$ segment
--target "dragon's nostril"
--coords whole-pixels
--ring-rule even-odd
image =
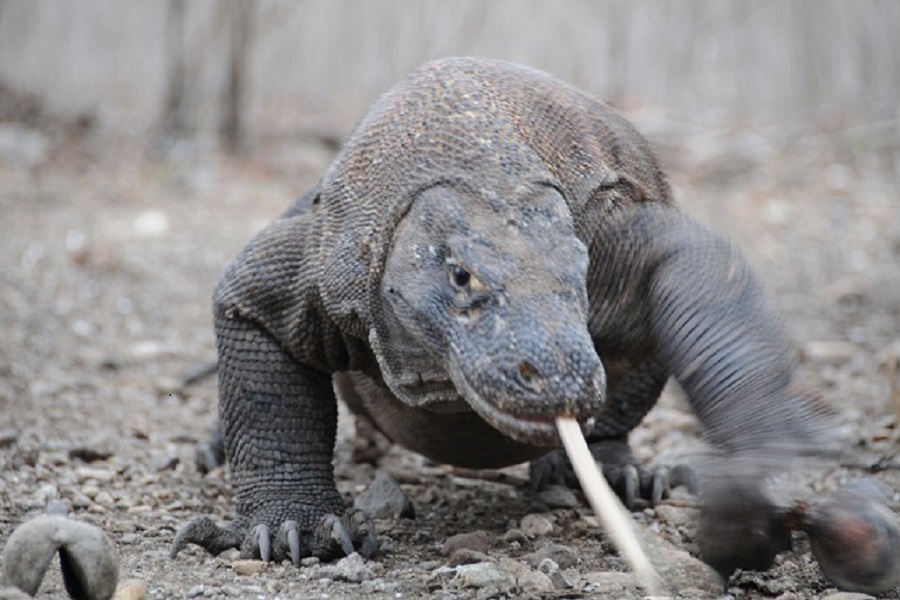
[[[525,384],[530,386],[536,384],[539,378],[539,374],[537,368],[528,361],[523,361],[519,363],[518,368],[519,374],[522,380]]]

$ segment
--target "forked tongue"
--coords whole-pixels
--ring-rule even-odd
[[[556,425],[561,439],[578,478],[592,508],[599,518],[609,536],[631,567],[640,585],[652,597],[669,597],[664,590],[663,581],[649,560],[641,545],[633,526],[633,521],[600,472],[589,450],[577,420],[570,417],[556,417]]]

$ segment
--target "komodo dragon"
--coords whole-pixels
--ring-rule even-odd
[[[629,500],[634,494],[659,499],[666,475],[636,467],[625,438],[653,406],[669,376],[681,383],[723,467],[705,475],[701,549],[705,559],[725,574],[737,567],[766,568],[785,542],[761,479],[793,457],[821,450],[830,425],[815,401],[794,390],[791,343],[745,262],[730,242],[689,218],[673,205],[669,187],[647,142],[615,110],[568,85],[530,68],[492,60],[453,58],[428,62],[384,95],[357,126],[318,185],[282,217],[258,234],[227,270],[216,291],[214,305],[219,367],[220,425],[236,492],[236,519],[224,528],[205,515],[190,522],[177,534],[172,554],[192,542],[214,553],[237,546],[245,556],[298,561],[309,554],[328,560],[355,550],[370,556],[377,546],[373,522],[362,511],[347,508],[336,489],[332,463],[337,411],[333,383],[392,440],[441,463],[491,469],[530,461],[537,485],[571,479],[554,425],[554,417],[565,414],[581,421],[608,480]]]

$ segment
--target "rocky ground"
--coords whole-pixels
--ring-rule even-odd
[[[20,523],[42,512],[51,500],[62,500],[74,518],[101,526],[116,543],[124,598],[487,598],[491,597],[620,598],[641,597],[581,498],[561,490],[535,497],[521,485],[528,471],[521,467],[494,474],[459,473],[394,448],[376,466],[351,462],[353,422],[342,417],[336,462],[340,488],[349,500],[367,488],[379,472],[389,472],[413,501],[416,518],[378,521],[382,550],[373,560],[293,566],[241,562],[232,551],[213,558],[192,547],[172,561],[167,552],[178,525],[206,512],[226,520],[232,512],[228,474],[219,469],[203,476],[194,467],[194,448],[215,426],[216,389],[212,377],[187,386],[184,378],[215,358],[209,307],[212,288],[227,262],[261,226],[278,214],[324,170],[332,151],[300,142],[261,145],[243,158],[226,158],[195,141],[150,148],[142,142],[0,122],[0,530],[0,546]],[[801,381],[819,389],[842,416],[846,452],[837,463],[806,469],[798,476],[773,481],[773,489],[786,498],[814,498],[852,479],[871,476],[889,486],[895,511],[900,503],[900,408],[900,185],[877,164],[855,159],[854,145],[812,136],[767,142],[742,134],[673,138],[645,123],[663,149],[681,203],[692,213],[735,238],[746,249],[799,342]],[[740,573],[729,581],[726,598],[846,599],[823,577],[802,537],[769,573]],[[632,438],[642,461],[672,464],[697,454],[699,428],[674,387]],[[665,556],[694,550],[693,499],[681,493],[674,502],[634,514],[645,536]],[[37,594],[44,599],[65,596],[56,562]],[[684,597],[718,597],[702,581],[682,574]]]

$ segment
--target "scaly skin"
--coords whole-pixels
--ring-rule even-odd
[[[237,517],[226,529],[201,516],[179,533],[172,554],[191,541],[213,551],[239,545],[245,555],[295,560],[309,553],[326,559],[357,549],[368,555],[376,548],[374,530],[365,515],[347,511],[335,488],[331,464],[335,432],[334,375],[352,392],[354,409],[368,415],[390,438],[437,460],[472,467],[496,467],[532,460],[537,485],[569,480],[568,465],[552,448],[560,444],[552,420],[561,414],[596,423],[590,440],[607,476],[626,499],[662,497],[669,474],[638,469],[624,440],[655,402],[667,378],[675,377],[683,386],[719,455],[705,489],[708,522],[718,522],[735,510],[759,517],[746,526],[728,519],[735,540],[758,521],[771,521],[772,505],[760,490],[761,479],[796,455],[818,451],[828,425],[814,404],[792,391],[790,342],[741,256],[727,241],[685,216],[671,202],[669,188],[646,141],[618,114],[598,101],[537,71],[504,63],[472,59],[446,59],[427,64],[382,97],[354,131],[317,188],[253,240],[230,267],[215,293],[215,316],[219,355],[220,414],[225,452],[234,477]],[[766,566],[783,541],[776,530],[748,544],[706,545],[709,560],[725,573],[741,565]]]

